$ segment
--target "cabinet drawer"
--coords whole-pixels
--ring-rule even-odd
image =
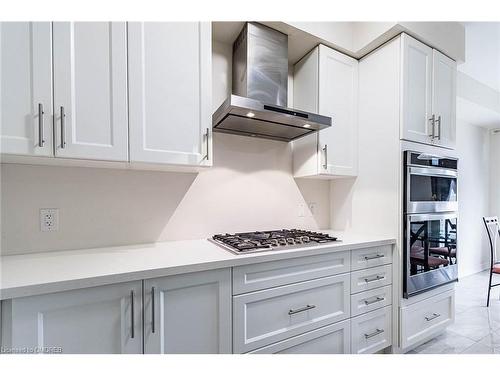
[[[279,342],[256,350],[251,352],[253,354],[346,354],[350,353],[350,320],[346,320],[341,322],[330,325]]]
[[[351,295],[351,316],[357,316],[392,304],[392,285],[391,285]]]
[[[270,288],[288,284],[330,276],[350,271],[350,251],[341,252],[304,257],[292,259],[268,262],[237,267],[233,267],[233,295]]]
[[[357,271],[351,273],[351,293],[356,293],[377,288],[388,285],[392,283],[392,265],[386,265]]]
[[[359,270],[368,268],[392,263],[392,246],[381,246],[379,247],[374,247],[362,249],[353,250],[351,253],[351,270]]]
[[[235,353],[243,353],[304,333],[308,331],[349,318],[350,311],[349,274],[344,274],[275,288],[263,291],[255,292],[233,297],[233,349]]]
[[[405,307],[401,308],[401,323],[402,347],[405,348],[422,341],[440,331],[454,321],[454,289]]]
[[[352,354],[367,354],[374,353],[391,345],[392,343],[392,322],[392,314],[391,310],[392,306],[387,306],[387,307],[373,311],[363,315],[351,319],[351,342]]]

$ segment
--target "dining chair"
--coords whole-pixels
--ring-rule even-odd
[[[500,232],[499,221],[498,217],[483,217],[484,224],[485,224],[489,239],[490,245],[491,256],[490,269],[489,282],[487,302],[487,307],[489,307],[490,293],[492,288],[500,285],[500,283],[492,285],[492,278],[493,274],[500,274],[500,260],[497,253],[497,248],[498,240],[500,236]]]

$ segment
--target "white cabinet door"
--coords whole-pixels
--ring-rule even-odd
[[[456,139],[456,62],[452,60],[438,51],[433,50],[433,91],[432,112],[436,117],[435,129],[436,143],[444,147],[455,148]]]
[[[182,165],[212,165],[211,128],[211,27],[209,23],[187,22],[149,22],[141,23],[133,22],[128,24],[130,142],[130,162],[140,162]]]
[[[0,70],[0,153],[9,154],[40,156],[53,156],[52,139],[52,69],[51,26],[50,22],[1,22],[0,27]]]
[[[2,308],[2,343],[3,347],[15,349],[39,350],[53,352],[82,354],[87,353],[105,354],[122,353],[142,353],[142,281],[133,282],[90,288],[3,301]]]
[[[230,269],[217,270],[172,276],[144,281],[144,328],[145,332],[144,343],[145,353],[191,354],[196,353],[232,353],[231,318],[231,288]]]
[[[402,62],[402,105],[401,112],[402,116],[401,127],[401,139],[423,143],[430,143],[433,141],[432,134],[433,125],[432,120],[431,106],[432,98],[432,71],[433,49],[405,34],[402,34],[402,49],[403,53]]]
[[[53,27],[54,71],[54,92],[56,157],[124,161],[128,161],[127,83],[126,24],[122,22],[54,22]]]
[[[294,177],[309,177],[314,176],[329,178],[357,175],[358,162],[357,157],[358,152],[357,113],[358,79],[358,61],[323,45],[319,45],[294,66],[294,108],[321,114],[332,118],[332,126],[317,133],[299,139],[293,142],[293,157]]]
[[[320,44],[319,49],[319,114],[332,117],[332,126],[319,132],[319,148],[322,152],[319,162],[319,169],[321,173],[345,176],[357,176],[357,106],[358,84],[358,62],[359,61]]]

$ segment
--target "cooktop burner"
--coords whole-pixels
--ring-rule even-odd
[[[327,234],[311,231],[292,229],[291,230],[284,229],[272,231],[260,231],[243,233],[227,234],[222,234],[214,235],[210,240],[218,244],[228,250],[236,254],[243,254],[264,251],[289,249],[313,246],[326,243],[339,241],[336,237],[332,237]]]

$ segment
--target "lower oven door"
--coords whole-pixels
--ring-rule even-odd
[[[457,249],[457,239],[458,219],[456,213],[448,213],[444,214],[418,214],[406,216],[404,234],[405,238],[403,280],[403,290],[405,298],[431,289],[458,280]]]

